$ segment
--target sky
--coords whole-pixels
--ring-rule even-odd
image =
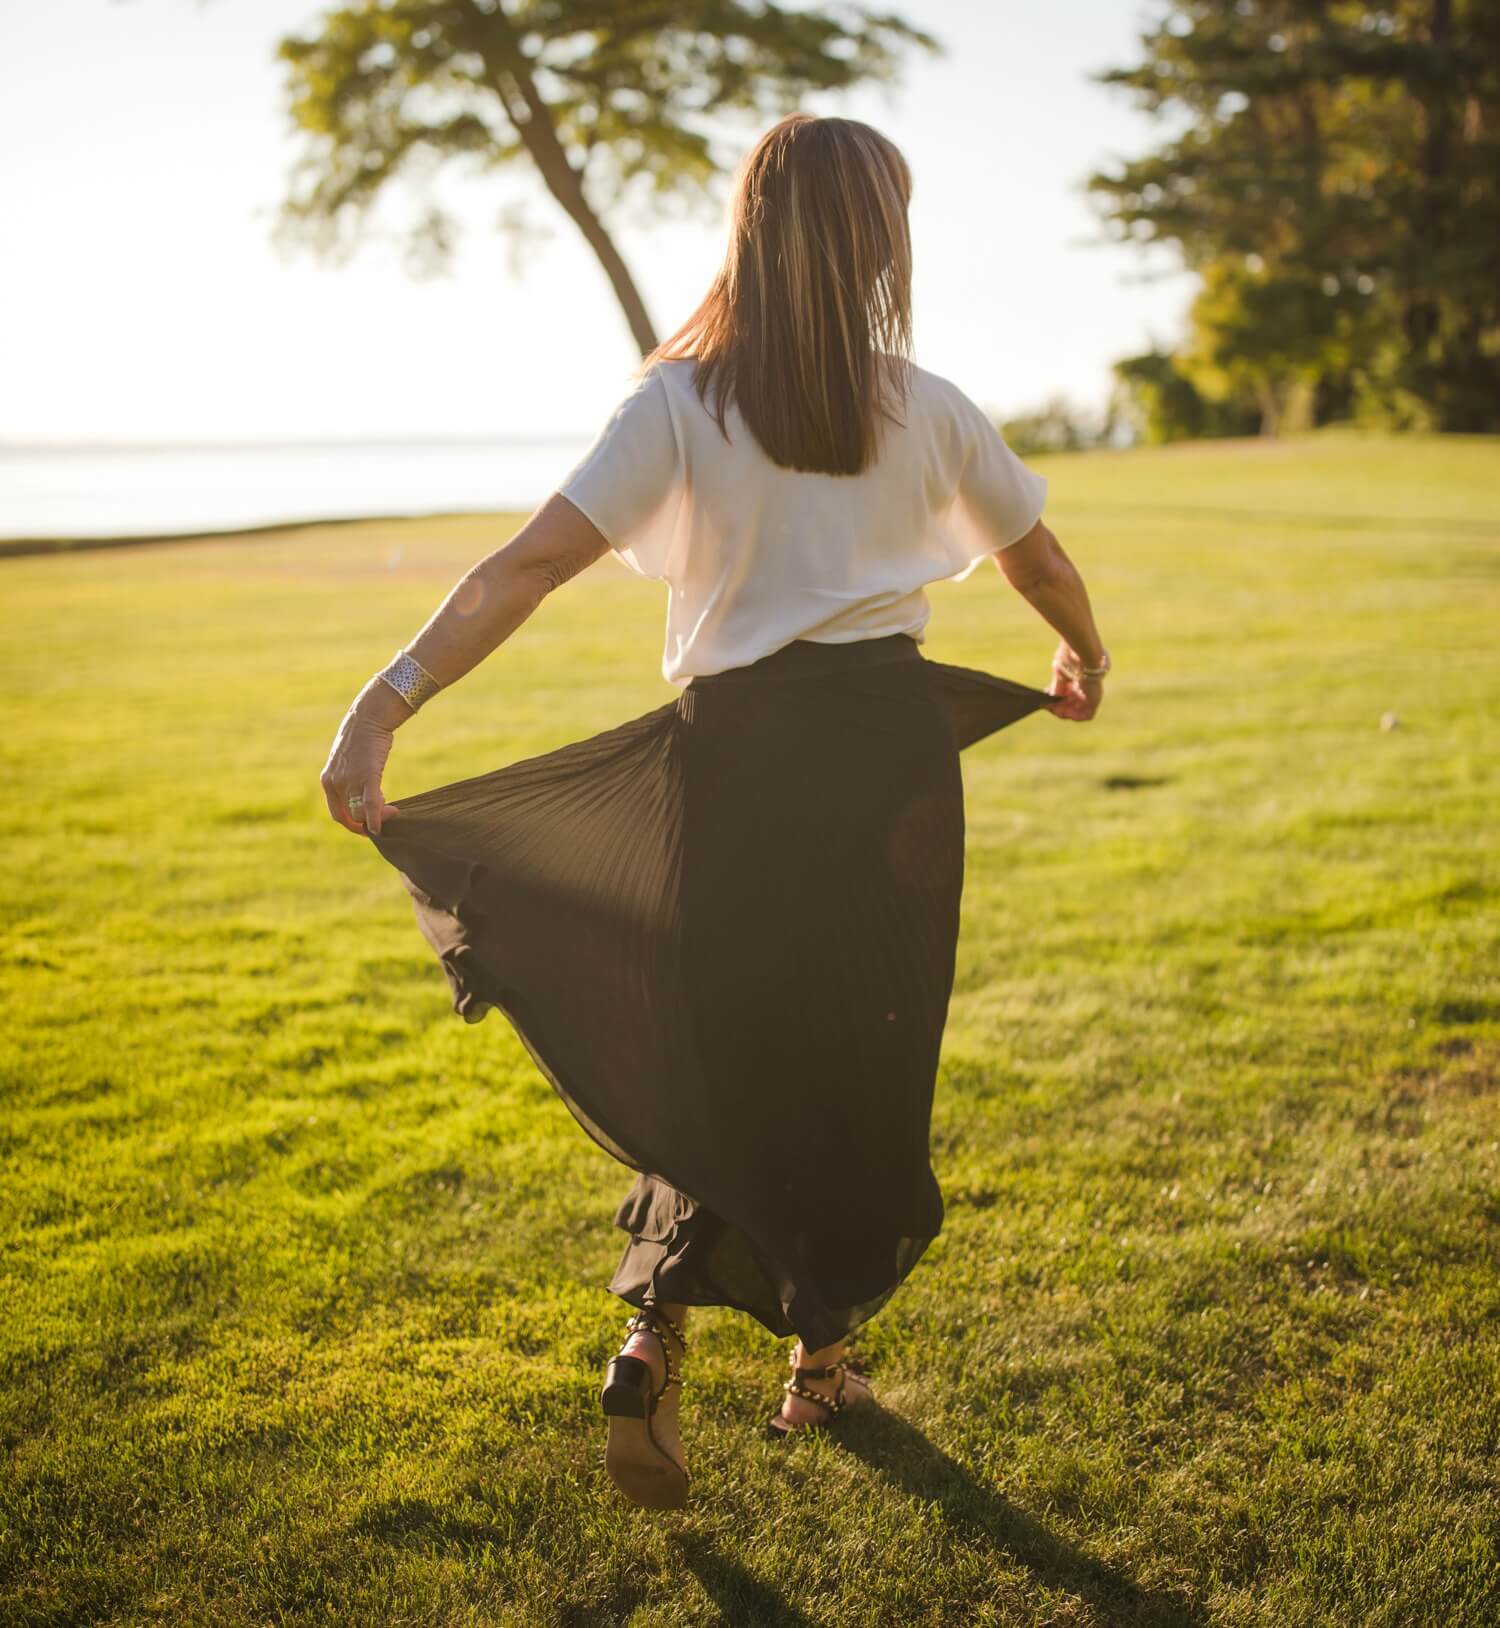
[[[276,40],[317,20],[318,0],[54,0],[9,12],[0,86],[0,441],[291,440],[299,437],[593,435],[625,390],[638,354],[598,263],[532,174],[444,184],[466,225],[450,276],[422,282],[408,273],[397,241],[376,239],[339,267],[274,246],[271,228],[300,144],[286,111]],[[1135,61],[1150,0],[881,0],[944,43],[944,56],[911,55],[898,83],[806,101],[808,111],[866,119],[898,142],[913,168],[914,358],[1002,417],[1064,395],[1086,410],[1104,405],[1112,360],[1177,336],[1195,283],[1168,256],[1110,244],[1082,189],[1090,170],[1147,149],[1161,133],[1124,95],[1089,82],[1090,72]],[[693,221],[621,223],[616,236],[662,335],[696,306],[723,258],[726,187]],[[516,269],[495,221],[502,205],[520,200],[531,223],[549,228]],[[773,120],[735,126],[741,151]]]

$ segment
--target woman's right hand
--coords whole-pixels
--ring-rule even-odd
[[[400,813],[396,805],[385,802],[382,788],[383,772],[392,747],[393,733],[387,726],[361,717],[355,708],[351,708],[342,720],[319,780],[331,815],[337,823],[358,834],[379,834],[386,815]],[[359,795],[364,799],[357,812],[350,807],[349,797]]]
[[[382,789],[383,774],[392,746],[394,729],[411,716],[411,708],[379,677],[372,677],[347,711],[339,727],[320,778],[330,814],[336,822],[357,834],[379,835],[386,815],[400,813],[398,806],[385,801]],[[348,807],[349,796],[359,794],[365,799],[357,814]]]

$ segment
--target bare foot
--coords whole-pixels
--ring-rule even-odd
[[[867,1402],[870,1396],[870,1383],[865,1377],[846,1368],[841,1375],[804,1381],[805,1388],[832,1401],[843,1383],[844,1409],[857,1407]],[[825,1423],[831,1416],[826,1408],[793,1393],[784,1391],[779,1417],[793,1430]],[[807,1352],[799,1340],[794,1352],[796,1365],[825,1366],[834,1359],[826,1359],[824,1363],[809,1364]]]

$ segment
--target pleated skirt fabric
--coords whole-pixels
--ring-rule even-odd
[[[929,1159],[930,1114],[955,965],[964,865],[963,748],[1045,706],[1046,692],[924,656],[911,636],[897,634],[837,645],[799,640],[750,665],[691,681],[674,701],[587,739],[400,801],[374,845],[399,873],[450,986],[455,1012],[471,1023],[499,1009],[578,1124],[635,1176],[613,1219],[628,1238],[609,1290],[635,1307],[654,1301],[734,1307],[814,1350],[844,1337],[884,1306],[940,1231],[945,1205]]]

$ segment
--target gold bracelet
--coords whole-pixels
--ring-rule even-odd
[[[401,650],[377,676],[394,689],[414,712],[443,688],[406,650]]]

